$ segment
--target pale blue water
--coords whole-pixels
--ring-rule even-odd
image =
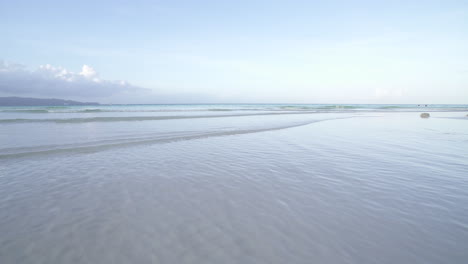
[[[425,107],[412,106],[351,105],[123,105],[119,106],[0,108],[0,263],[387,263],[466,263],[468,238],[468,106],[432,105]],[[429,120],[418,117],[421,112],[431,113]]]
[[[468,105],[440,104],[345,104],[252,104],[160,104],[152,105],[104,105],[82,106],[54,106],[0,107],[0,113],[5,113],[9,112],[14,113],[88,113],[111,112],[167,112],[190,111],[300,111],[331,112],[351,110],[370,111],[464,111],[468,111]]]

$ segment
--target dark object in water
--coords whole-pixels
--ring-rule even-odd
[[[430,116],[430,114],[428,113],[421,113],[420,117],[423,118],[429,118]]]

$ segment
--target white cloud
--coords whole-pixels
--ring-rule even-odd
[[[93,79],[97,77],[97,72],[91,67],[87,65],[83,65],[82,70],[80,73],[80,75],[84,76],[86,78]]]
[[[126,93],[147,93],[151,90],[132,85],[125,81],[118,80],[114,81],[101,79],[96,71],[91,66],[83,65],[81,72],[77,73],[68,70],[62,67],[55,67],[48,64],[39,66],[37,70],[28,70],[25,66],[18,64],[4,62],[0,61],[0,92],[8,94],[23,95],[70,97],[101,98]]]
[[[0,96],[19,96],[38,97],[57,98],[77,100],[98,101],[104,103],[192,103],[220,102],[216,97],[198,93],[180,93],[169,91],[153,91],[155,90],[135,86],[124,80],[106,80],[101,78],[96,70],[88,65],[83,65],[80,72],[73,72],[61,67],[56,67],[49,64],[42,65],[34,70],[30,70],[24,65],[12,63],[7,63],[0,60]]]

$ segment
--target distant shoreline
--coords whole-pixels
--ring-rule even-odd
[[[96,102],[82,102],[70,100],[57,99],[53,98],[48,99],[38,98],[13,97],[0,97],[0,106],[10,106],[14,107],[15,106],[76,106],[97,105],[101,105]]]

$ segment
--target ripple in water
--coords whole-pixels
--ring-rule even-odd
[[[103,141],[111,130],[117,142],[121,131],[126,138],[133,131],[135,137],[144,131],[147,138],[152,132],[167,137],[172,133],[204,133],[208,131],[225,134],[214,137],[203,137],[160,144],[147,143],[90,152],[65,152],[52,155],[22,156],[0,160],[0,249],[1,263],[320,263],[465,263],[468,258],[468,177],[468,123],[461,119],[435,118],[423,120],[415,113],[338,119],[334,116],[287,116],[252,117],[163,121],[144,121],[152,123],[137,125],[133,122],[66,124],[35,128],[44,146],[57,142],[73,142],[78,145],[91,142],[93,135]],[[3,133],[16,131],[15,140],[34,135],[31,131],[18,129],[39,124],[17,124],[0,127]],[[46,138],[48,130],[63,129],[62,137]],[[251,129],[253,133],[228,133],[234,129]],[[329,121],[305,124],[310,119]]]

